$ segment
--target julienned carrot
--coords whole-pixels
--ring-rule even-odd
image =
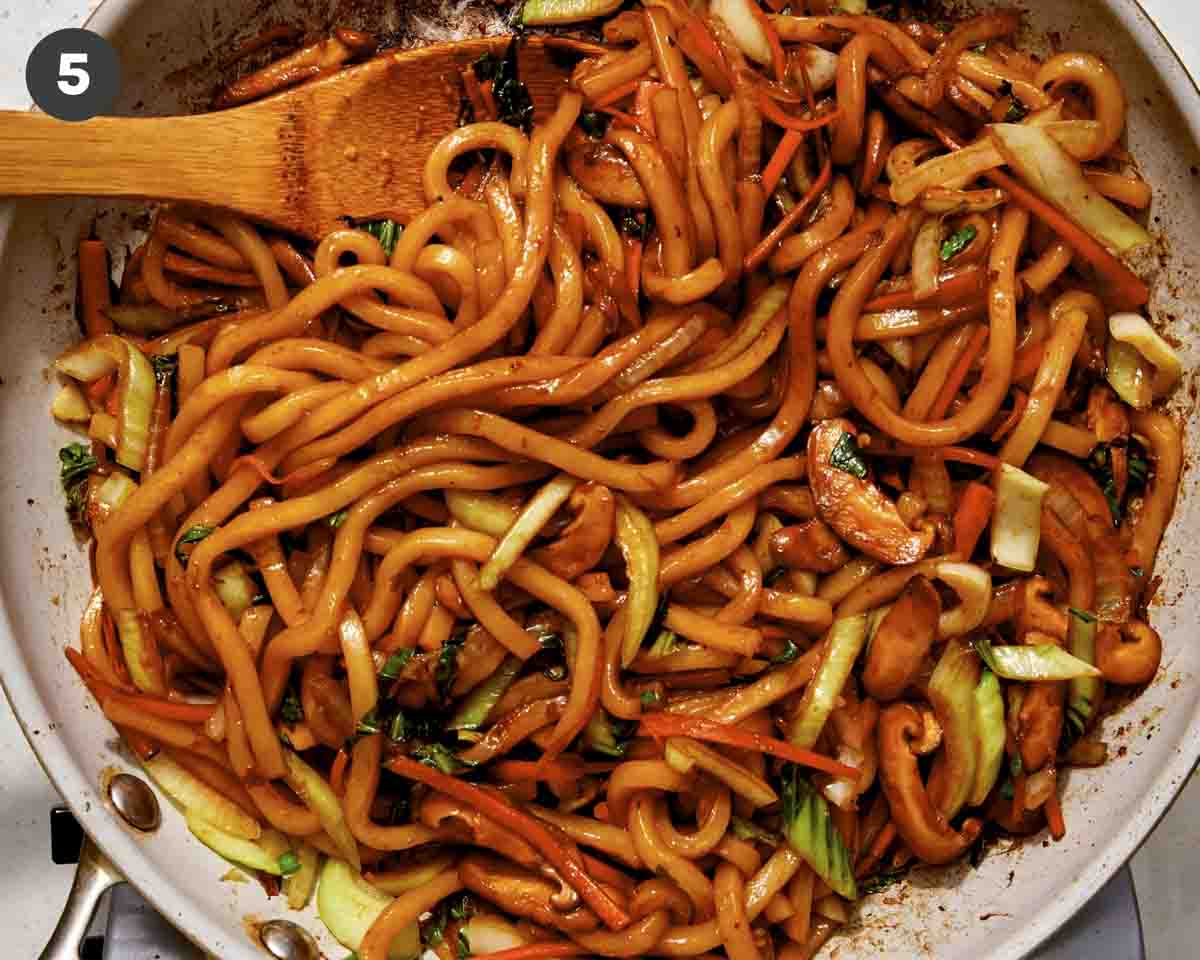
[[[839,110],[835,108],[825,113],[815,117],[805,118],[794,117],[782,109],[770,96],[764,89],[758,88],[758,104],[764,116],[772,122],[784,128],[801,132],[807,132],[827,126],[836,120],[839,115]]]
[[[407,757],[395,756],[385,764],[391,771],[412,780],[423,783],[461,802],[474,807],[484,816],[521,837],[538,851],[588,904],[611,930],[622,930],[632,922],[632,918],[603,890],[586,870],[578,850],[558,840],[540,820],[515,808],[499,797],[479,787],[448,775]]]
[[[772,22],[755,0],[748,0],[748,5],[766,36],[771,51],[772,65],[776,80],[781,83],[785,82],[786,76],[786,58],[780,38]]]
[[[1052,836],[1056,841],[1064,838],[1066,829],[1061,806],[1061,801],[1056,786],[1043,805],[1048,827]]]
[[[987,527],[995,502],[995,495],[992,489],[984,484],[972,480],[965,488],[953,521],[955,552],[967,559],[971,556],[983,531]]]
[[[635,93],[641,81],[640,77],[635,79],[622,83],[603,94],[595,100],[593,106],[597,109],[613,105],[628,96]]]
[[[692,13],[685,25],[684,30],[702,54],[708,57],[725,77],[731,90],[735,85],[733,72],[722,50],[708,28],[697,14]]]
[[[349,759],[349,755],[345,748],[340,748],[336,755],[330,770],[330,788],[339,796],[344,795],[345,787],[345,778]]]
[[[986,265],[973,264],[964,268],[953,268],[938,276],[937,289],[934,295],[918,303],[911,288],[877,296],[868,301],[863,308],[863,312],[880,312],[892,309],[923,307],[942,307],[961,304],[969,295],[983,292],[987,281]]]
[[[635,237],[625,236],[623,240],[626,274],[626,281],[635,302],[639,296],[642,265],[643,245],[642,241]]]
[[[102,241],[85,239],[79,243],[78,259],[80,306],[85,330],[88,338],[112,332],[113,326],[107,312],[111,305],[109,269],[107,249]]]
[[[105,681],[88,661],[81,652],[67,646],[64,650],[66,657],[94,698],[98,702],[118,692],[118,691]]]
[[[489,80],[480,85],[480,92],[489,118],[493,119],[497,118],[499,114],[494,97],[494,84],[492,80]]]
[[[545,960],[552,958],[573,957],[582,955],[588,952],[585,948],[567,941],[537,943],[486,954],[476,954],[476,956],[486,957],[490,960]]]
[[[598,881],[628,893],[632,893],[637,886],[637,882],[631,877],[605,862],[589,855],[581,852],[585,867]]]
[[[1149,292],[1145,283],[1089,233],[1056,207],[1001,170],[994,169],[983,174],[998,187],[1008,192],[1011,198],[1044,222],[1099,273],[1107,288],[1109,305],[1119,310],[1133,310],[1148,302]],[[935,121],[932,130],[950,150],[961,150],[964,145],[955,135]]]
[[[639,733],[653,737],[681,736],[721,743],[731,746],[770,754],[800,765],[818,769],[838,777],[853,778],[858,776],[857,770],[816,752],[798,747],[780,739],[744,731],[732,725],[709,720],[700,717],[659,712],[642,716]]]
[[[573,757],[561,756],[545,763],[529,760],[501,760],[492,765],[490,769],[501,781],[512,782],[544,781],[551,782],[569,782],[574,781],[585,775],[584,762]]]
[[[829,184],[832,175],[831,160],[827,157],[820,174],[805,195],[758,244],[745,258],[744,267],[747,272],[753,272],[768,258],[782,239],[796,227],[811,210],[820,198]]]
[[[897,832],[894,822],[889,820],[855,869],[855,877],[860,879],[868,875],[882,858],[891,844],[895,840]]]
[[[1041,364],[1045,350],[1045,344],[1040,340],[1034,343],[1028,344],[1017,351],[1015,355],[1012,376],[1012,381],[1019,381],[1035,375]]]
[[[936,454],[940,459],[974,465],[989,470],[998,469],[1000,462],[997,457],[967,447],[955,446],[938,446],[925,448],[910,446],[898,445],[884,449],[863,451],[883,456],[907,457],[922,454]]]
[[[215,704],[195,704],[168,700],[143,694],[131,694],[119,693],[116,697],[132,707],[145,711],[148,715],[189,724],[200,724],[206,722],[211,716],[216,708]]]
[[[979,355],[988,337],[988,327],[980,325],[968,342],[965,349],[951,369],[929,412],[929,420],[942,420],[962,385],[972,365]]]
[[[638,83],[635,93],[632,113],[634,117],[642,127],[652,138],[657,139],[657,131],[653,116],[652,101],[658,91],[664,89],[664,84],[652,81],[644,80]]]
[[[803,142],[804,136],[801,132],[788,129],[784,134],[763,172],[762,177],[762,188],[765,195],[770,196],[799,147]]]

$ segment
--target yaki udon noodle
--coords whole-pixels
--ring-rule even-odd
[[[578,62],[552,113],[535,123],[512,56],[482,61],[463,75],[466,120],[425,162],[428,208],[404,225],[385,220],[346,226],[312,247],[211,210],[160,208],[112,298],[105,247],[85,239],[79,259],[84,341],[56,361],[66,380],[53,412],[89,434],[60,453],[71,512],[94,533],[96,585],[71,662],[155,782],[180,805],[195,836],[301,909],[313,896],[330,933],[364,960],[411,957],[427,946],[441,955],[811,957],[849,919],[856,899],[911,864],[952,862],[995,833],[1064,835],[1059,771],[1104,762],[1097,724],[1109,696],[1153,679],[1162,648],[1144,613],[1181,469],[1180,427],[1156,407],[1180,378],[1179,359],[1145,319],[1146,286],[1119,258],[1150,239],[1136,219],[1151,197],[1121,143],[1126,107],[1119,77],[1088,52],[1037,58],[1014,46],[1018,16],[1001,11],[951,25],[843,14],[770,15],[748,0],[691,5],[662,0],[619,12],[591,35],[551,41]],[[343,31],[232,83],[220,101],[234,104],[375,51],[374,37]],[[532,4],[526,20],[558,22],[603,3]]]

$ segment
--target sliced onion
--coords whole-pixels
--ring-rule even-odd
[[[543,26],[569,24],[605,16],[615,12],[621,6],[622,0],[526,0],[522,10],[522,22],[528,26]]]
[[[1106,346],[1106,365],[1105,374],[1107,381],[1121,399],[1135,409],[1142,410],[1148,409],[1153,401],[1152,380],[1154,376],[1153,370],[1134,346],[1111,337]]]
[[[902,205],[912,203],[923,191],[931,187],[945,187],[960,188],[987,171],[1000,166],[1004,163],[1004,157],[998,148],[986,139],[959,150],[933,158],[919,165],[907,176],[892,184],[891,195],[893,202]]]
[[[935,575],[952,589],[958,596],[960,602],[957,606],[943,612],[939,617],[938,630],[941,637],[961,636],[975,629],[983,621],[992,598],[992,587],[991,578],[987,571],[975,564],[949,561],[940,561],[934,568]]]
[[[74,423],[81,423],[88,422],[91,417],[91,409],[84,394],[76,384],[67,381],[62,387],[52,403],[51,410],[52,415],[61,422]]]
[[[711,0],[709,12],[724,22],[737,45],[747,57],[762,65],[769,65],[772,61],[771,49],[766,33],[748,5],[755,0]]]
[[[1182,376],[1182,363],[1175,351],[1153,328],[1145,318],[1135,313],[1117,313],[1109,317],[1109,329],[1112,337],[1135,348],[1140,355],[1154,367],[1152,390],[1155,397],[1161,397],[1170,391]]]
[[[913,284],[912,288],[914,299],[919,302],[936,294],[938,287],[942,234],[941,217],[929,216],[920,225],[913,245],[911,259]]]
[[[492,554],[480,569],[479,584],[485,590],[494,590],[504,575],[516,562],[541,530],[567,500],[574,489],[580,483],[579,479],[564,473],[553,478],[535,493],[497,544]]]
[[[622,495],[618,495],[616,509],[615,539],[626,564],[629,584],[627,609],[624,614],[624,632],[621,643],[621,665],[627,667],[635,658],[654,619],[659,600],[658,581],[660,558],[659,546],[652,522],[645,514]]]
[[[1088,184],[1079,163],[1043,128],[1017,124],[993,124],[988,127],[989,134],[1005,157],[1005,162],[1029,186],[1044,199],[1060,209],[1096,239],[1120,255],[1152,241],[1150,234]]]

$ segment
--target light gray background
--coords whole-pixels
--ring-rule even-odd
[[[3,932],[3,955],[17,960],[37,956],[57,920],[70,885],[73,867],[52,865],[49,858],[49,810],[58,799],[21,734],[5,699],[0,695],[0,865],[0,928]],[[1179,960],[1200,955],[1200,912],[1196,908],[1200,879],[1200,784],[1194,776],[1166,818],[1132,862],[1149,960]],[[24,88],[25,61],[37,40],[54,29],[80,25],[97,0],[0,0],[0,108],[23,108],[30,100]],[[1140,0],[1195,77],[1200,77],[1200,4],[1194,0]]]

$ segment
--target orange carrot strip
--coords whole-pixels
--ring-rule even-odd
[[[863,307],[863,312],[880,312],[892,309],[909,308],[920,306],[937,307],[963,303],[972,293],[982,293],[987,281],[987,272],[983,264],[973,264],[965,268],[953,268],[938,276],[937,292],[933,296],[918,303],[911,289],[897,291],[872,298]]]
[[[1052,836],[1056,841],[1063,839],[1066,833],[1066,828],[1061,807],[1061,801],[1056,787],[1044,803],[1043,807],[1049,829]]]
[[[795,746],[780,739],[744,731],[732,725],[709,720],[700,717],[660,712],[642,716],[639,732],[644,735],[655,737],[681,736],[721,743],[739,748],[771,754],[799,765],[815,768],[841,778],[856,778],[858,771],[827,756]]]
[[[330,788],[339,796],[343,796],[345,791],[345,778],[349,759],[349,755],[345,748],[340,748],[337,753],[330,770]]]
[[[168,700],[143,694],[121,693],[115,695],[115,699],[119,699],[132,708],[139,709],[152,716],[163,719],[177,721],[188,724],[204,724],[211,716],[216,708],[216,704],[197,704]]]
[[[78,253],[79,292],[83,324],[88,337],[93,337],[113,331],[113,326],[107,312],[111,305],[108,252],[102,241],[85,239],[80,242]]]
[[[748,0],[748,5],[752,13],[765,33],[771,52],[773,72],[777,81],[781,83],[785,82],[786,74],[786,58],[780,38],[772,22],[755,0]]]
[[[981,325],[975,332],[961,355],[949,373],[930,410],[928,419],[933,420],[942,419],[966,377],[972,365],[979,355],[988,336],[988,328]]]
[[[152,738],[143,733],[124,726],[116,725],[116,728],[125,742],[139,759],[144,762],[156,756],[160,750],[158,743]]]
[[[545,762],[522,760],[502,760],[495,763],[490,768],[500,780],[511,782],[522,782],[543,780],[549,782],[571,782],[578,779],[584,775],[584,763],[576,757],[559,756],[550,761]]]
[[[503,799],[477,786],[455,778],[404,756],[395,756],[384,764],[394,773],[425,784],[461,802],[475,807],[484,816],[521,837],[543,856],[587,903],[610,929],[622,930],[632,922],[632,918],[602,889],[585,869],[578,849],[557,839],[540,820],[515,808]]]
[[[494,85],[493,81],[489,80],[480,85],[480,93],[484,103],[489,119],[495,119],[500,115],[494,97]]]
[[[636,92],[642,81],[639,77],[616,86],[597,98],[593,105],[597,109],[614,105],[626,97]]]
[[[953,521],[955,552],[968,559],[974,551],[980,537],[989,522],[995,502],[995,494],[989,486],[972,480],[965,488]]]
[[[856,878],[866,877],[877,864],[895,839],[898,832],[893,821],[888,821],[855,871]]]
[[[827,157],[821,173],[805,195],[758,244],[745,258],[744,267],[747,272],[754,272],[769,257],[779,243],[807,215],[823,194],[830,181],[832,173],[831,161]]]
[[[771,121],[784,128],[801,132],[806,132],[822,128],[834,122],[839,115],[839,110],[835,108],[819,116],[810,118],[800,118],[792,116],[782,109],[763,89],[759,88],[758,93],[758,100],[759,106],[764,116]]]
[[[1014,364],[1012,376],[1012,381],[1019,381],[1035,375],[1040,366],[1045,352],[1045,345],[1042,340],[1028,344],[1017,351],[1014,358]]]
[[[768,196],[772,193],[798,148],[803,142],[804,135],[798,131],[787,129],[784,135],[764,170],[762,176],[762,187],[764,194]]]
[[[706,25],[696,14],[692,14],[686,23],[684,29],[692,43],[698,48],[700,52],[714,62],[719,70],[725,77],[731,90],[735,85],[735,79],[731,68],[721,48]]]
[[[637,885],[635,880],[623,872],[603,861],[581,852],[585,867],[598,881],[618,889],[627,894],[632,894]]]

